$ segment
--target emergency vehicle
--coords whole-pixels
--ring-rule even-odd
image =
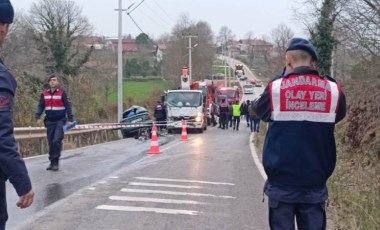
[[[235,86],[236,87],[221,87],[217,89],[217,95],[225,95],[227,97],[227,101],[232,103],[239,102],[240,98],[240,92],[239,87]]]
[[[185,120],[187,125],[187,129],[191,129],[196,130],[200,133],[207,129],[206,107],[207,101],[208,90],[207,86],[205,82],[192,82],[188,74],[188,70],[185,66],[182,71],[181,81],[181,85],[180,89],[176,90],[167,90],[165,97],[165,103],[167,111],[167,126],[168,132],[172,132],[175,129],[182,129],[182,120]]]

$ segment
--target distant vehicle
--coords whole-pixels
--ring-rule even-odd
[[[242,81],[247,80],[247,76],[244,75],[240,77],[239,80]]]
[[[254,85],[250,84],[246,84],[244,85],[243,86],[243,93],[246,94],[254,94]]]
[[[236,64],[235,67],[235,75],[238,79],[239,78],[244,75],[245,75],[244,68],[243,64]]]
[[[232,103],[239,102],[240,98],[240,94],[239,89],[238,87],[221,87],[217,89],[217,94],[215,95],[225,95],[227,97],[227,101]]]
[[[262,82],[260,81],[256,81],[255,84],[256,87],[262,87]]]
[[[120,123],[127,124],[137,124],[135,123],[141,124],[145,124],[148,126],[152,125],[153,121],[151,118],[147,109],[143,107],[134,105],[123,112],[123,118]],[[122,128],[121,131],[123,138],[132,137],[133,137],[139,134],[141,129],[145,128],[146,130],[146,127],[125,127],[127,128]],[[151,129],[151,127],[149,127],[149,132]]]

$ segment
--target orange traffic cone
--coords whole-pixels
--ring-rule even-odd
[[[160,152],[158,143],[157,130],[155,123],[154,125],[153,123],[152,130],[151,144],[150,151],[149,150],[148,154],[159,154]]]
[[[184,119],[182,122],[182,128],[181,141],[187,141],[188,139],[187,135],[186,122]]]

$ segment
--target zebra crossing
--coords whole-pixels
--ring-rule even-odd
[[[218,204],[224,204],[226,200],[232,200],[237,198],[226,194],[218,194],[218,191],[228,190],[235,185],[231,183],[207,181],[191,180],[166,178],[146,177],[134,177],[132,182],[128,182],[127,186],[119,191],[115,195],[109,196],[107,204],[98,205],[95,209],[99,210],[112,211],[137,212],[145,212],[176,215],[178,214],[195,216],[204,213],[203,207]],[[113,204],[116,200],[118,205]],[[164,205],[170,205],[167,207]]]

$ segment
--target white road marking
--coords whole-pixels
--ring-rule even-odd
[[[107,181],[100,181],[99,184],[107,184]]]
[[[113,179],[118,179],[120,177],[118,176],[111,176],[108,178]]]
[[[254,133],[252,133],[250,139],[250,147],[252,156],[255,164],[264,180],[267,180],[267,176],[264,169],[262,164],[256,152],[255,147],[253,143]]]
[[[93,187],[89,187],[88,190],[95,190],[97,188]]]
[[[158,187],[162,187],[179,188],[184,188],[191,189],[195,188],[199,189],[204,187],[198,186],[186,186],[182,185],[166,184],[162,184],[150,183],[134,182],[130,182],[129,185],[140,186],[145,186]]]
[[[111,196],[108,198],[112,200],[127,201],[132,201],[151,202],[158,203],[177,204],[193,204],[200,205],[205,204],[207,203],[190,200],[185,200],[167,199],[161,199],[153,198],[139,197],[121,196]]]
[[[193,215],[198,215],[199,212],[198,211],[190,210],[183,210],[171,209],[155,208],[143,207],[123,206],[99,205],[101,206],[97,206],[96,209],[106,210],[121,211],[140,212],[152,212],[166,214],[174,214]]]
[[[178,192],[169,191],[159,190],[155,190],[137,189],[130,189],[124,188],[120,190],[123,192],[140,193],[159,194],[173,195],[192,196],[213,197],[216,198],[235,199],[236,199],[236,197],[230,196],[219,195],[200,193],[196,193]]]
[[[161,178],[143,177],[135,177],[135,179],[144,180],[162,181],[179,182],[197,183],[205,184],[222,185],[228,185],[233,186],[235,185],[231,183],[217,182],[203,181],[191,180],[187,180],[175,179]]]

